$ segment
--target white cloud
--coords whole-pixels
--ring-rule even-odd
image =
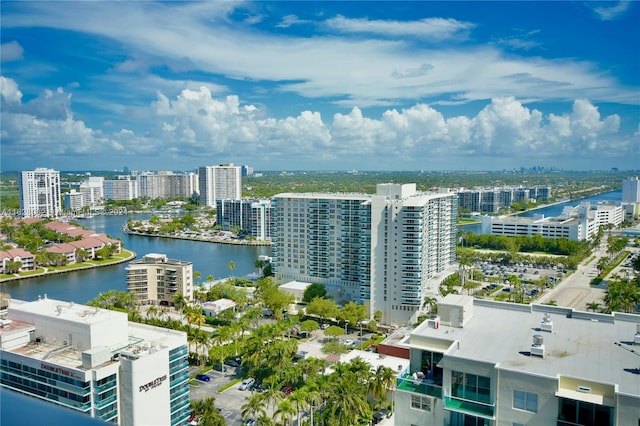
[[[20,44],[16,41],[12,41],[7,43],[3,43],[0,47],[0,61],[5,62],[21,60],[23,59],[24,50]]]
[[[593,7],[592,9],[601,20],[605,21],[614,20],[620,18],[628,10],[630,6],[630,2],[627,0],[623,0],[616,2],[607,2],[607,4],[612,4],[612,6],[601,6]]]
[[[17,83],[13,79],[7,78],[0,76],[0,92],[2,97],[3,105],[4,110],[4,103],[16,105],[20,105],[23,94],[18,88]]]
[[[207,87],[183,90],[176,97],[169,97],[160,92],[147,109],[148,127],[141,134],[125,128],[108,135],[88,127],[71,113],[71,95],[62,90],[46,91],[35,100],[22,105],[18,87],[12,79],[2,77],[2,103],[10,107],[2,109],[3,155],[21,159],[38,158],[41,162],[50,157],[73,158],[78,155],[101,159],[127,154],[128,161],[155,158],[159,152],[166,164],[188,168],[210,163],[221,157],[240,162],[239,158],[298,169],[318,167],[331,168],[338,164],[350,164],[349,168],[360,168],[368,164],[397,169],[418,166],[426,161],[438,161],[444,169],[466,168],[460,163],[449,163],[450,158],[468,158],[466,167],[487,168],[486,164],[477,164],[474,158],[500,156],[533,160],[553,158],[557,161],[593,158],[593,152],[598,152],[600,158],[607,157],[629,162],[640,146],[638,134],[620,134],[620,117],[615,114],[603,117],[596,106],[586,99],[575,100],[571,109],[563,114],[547,114],[527,107],[513,97],[495,98],[474,116],[458,116],[447,118],[439,111],[421,102],[409,108],[387,110],[377,118],[365,116],[360,108],[354,108],[347,114],[334,114],[330,121],[324,121],[319,112],[307,111],[282,119],[268,118],[258,106],[243,104],[235,94],[217,99]]]
[[[433,41],[440,41],[455,38],[464,39],[468,31],[475,27],[473,23],[459,21],[454,19],[436,18],[430,18],[414,21],[380,20],[371,20],[363,18],[349,18],[339,15],[334,18],[328,19],[323,23],[331,29],[344,33],[353,33],[376,34],[391,37],[407,37],[422,39],[427,39]]]
[[[170,3],[126,2],[116,8],[109,2],[77,2],[67,9],[50,2],[26,2],[27,13],[4,16],[2,24],[14,26],[44,26],[98,35],[120,42],[131,56],[115,70],[130,72],[144,70],[146,66],[166,64],[170,69],[184,69],[236,79],[272,82],[276,87],[273,91],[290,92],[309,98],[334,97],[338,105],[363,107],[368,105],[391,106],[410,100],[443,97],[442,101],[488,100],[499,97],[514,96],[519,99],[566,100],[587,96],[593,101],[637,104],[637,91],[623,87],[608,72],[597,69],[594,64],[559,58],[550,59],[521,57],[506,54],[496,45],[450,47],[446,50],[433,50],[423,43],[415,45],[411,41],[444,40],[465,36],[476,27],[473,23],[441,18],[432,18],[410,21],[355,19],[341,16],[323,21],[332,33],[308,38],[282,32],[278,35],[266,34],[253,27],[229,20],[231,10],[239,5],[233,2]],[[296,16],[287,16],[280,21],[285,25],[300,22]],[[522,38],[510,40],[520,47],[531,47]],[[530,77],[514,79],[513,75],[526,75]],[[358,33],[363,37],[348,37]]]

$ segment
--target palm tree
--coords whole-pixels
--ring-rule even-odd
[[[594,312],[599,311],[600,307],[600,303],[596,302],[589,302],[591,303],[587,303],[586,306],[587,310],[590,310]]]
[[[235,262],[234,261],[230,261],[227,266],[230,271],[231,275],[233,275],[233,273],[236,268]]]
[[[386,393],[394,388],[396,381],[396,372],[391,368],[379,365],[376,369],[372,379],[369,382],[369,391],[375,401],[380,401],[384,399],[386,395]]]
[[[261,273],[262,275],[262,271],[266,264],[266,262],[265,261],[261,259],[257,259],[254,263],[255,268],[256,267],[258,274],[259,277],[260,275]]]
[[[284,426],[288,426],[292,421],[293,417],[296,413],[296,410],[289,398],[282,400],[278,405],[277,409],[274,413],[274,418],[280,418]]]
[[[179,293],[176,293],[173,298],[173,302],[174,306],[178,312],[182,312],[183,310],[186,305],[186,301],[183,295]]]
[[[150,317],[154,318],[158,313],[158,309],[156,305],[150,305],[147,309],[146,313],[148,317]]]
[[[340,426],[349,426],[357,424],[370,418],[372,413],[366,398],[364,389],[354,380],[356,376],[352,373],[348,373],[334,378],[331,395],[326,402],[326,415],[334,421]]]
[[[256,418],[266,415],[266,405],[267,401],[263,393],[254,393],[246,399],[246,403],[242,406],[241,411],[241,415],[244,420],[246,420],[251,417]]]
[[[466,287],[465,286],[466,281],[467,277],[467,267],[469,267],[473,265],[473,263],[472,259],[466,256],[458,258],[459,268],[459,274],[462,288]]]
[[[297,415],[297,425],[301,425],[301,413],[305,410],[308,405],[308,400],[307,395],[308,391],[306,387],[301,387],[296,389],[291,393],[287,399],[291,402],[292,406],[296,409]]]

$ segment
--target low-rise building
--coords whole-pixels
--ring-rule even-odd
[[[128,322],[126,313],[113,311],[45,298],[31,302],[11,300],[6,317],[0,320],[0,386],[108,422],[123,425],[187,425],[189,416],[188,353],[186,333],[178,331]]]
[[[486,235],[525,236],[541,235],[546,238],[566,238],[572,240],[591,240],[597,233],[601,226],[611,225],[618,226],[624,219],[624,209],[622,205],[614,203],[602,203],[592,204],[588,202],[584,202],[574,207],[569,206],[564,208],[561,215],[556,217],[546,217],[537,213],[532,217],[502,216],[490,216],[486,215],[481,217],[482,233]]]
[[[605,426],[638,424],[640,417],[640,361],[637,356],[640,350],[640,316],[620,313],[604,314],[581,312],[568,308],[540,305],[522,305],[473,299],[469,296],[449,295],[438,305],[438,313],[415,329],[402,342],[410,349],[410,367],[399,374],[395,396],[395,426],[424,425],[516,425],[545,426],[594,425]]]

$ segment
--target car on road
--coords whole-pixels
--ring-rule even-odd
[[[330,325],[326,323],[325,323],[321,325],[321,329],[323,330],[327,330],[325,329],[329,328]]]
[[[239,391],[240,389],[241,391],[249,389],[249,388],[255,381],[255,379],[253,378],[247,378],[242,381],[239,387]]]
[[[211,377],[205,374],[198,374],[197,376],[196,374],[196,379],[201,380],[199,381],[209,382]]]

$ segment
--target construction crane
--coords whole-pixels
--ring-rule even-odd
[[[614,344],[624,349],[625,350],[630,352],[638,356],[640,356],[640,349],[636,349],[633,347],[629,345],[625,344],[621,342],[614,342]],[[640,374],[640,367],[636,369],[635,369],[634,373],[636,374]]]

